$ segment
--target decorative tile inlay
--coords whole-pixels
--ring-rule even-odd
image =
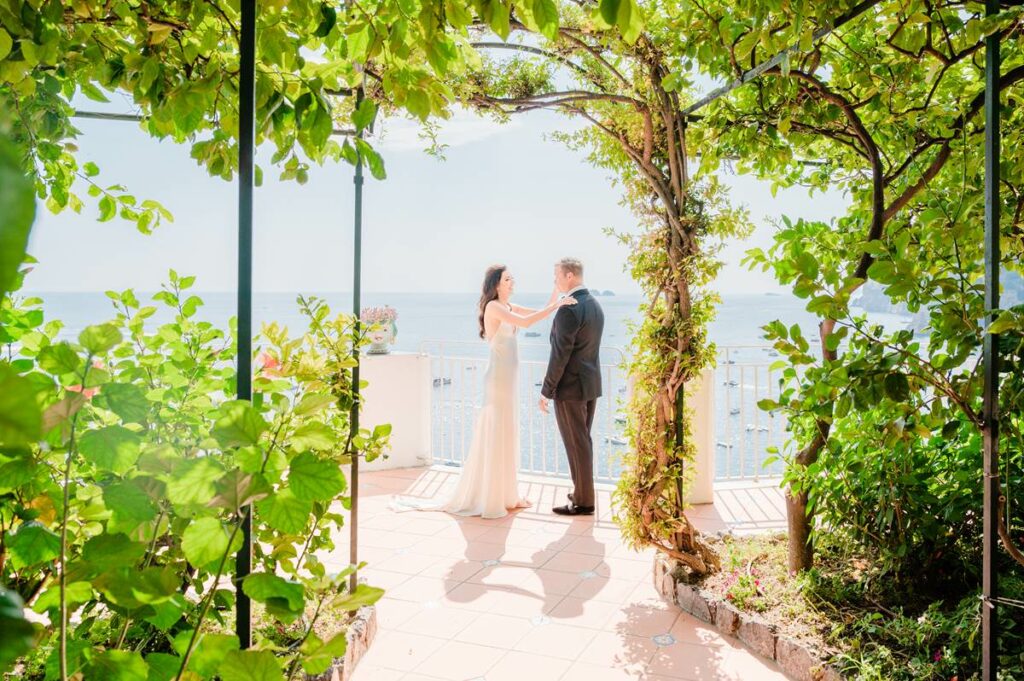
[[[654,643],[660,647],[666,647],[672,645],[676,643],[676,639],[670,634],[662,634],[651,637]]]
[[[538,626],[542,626],[550,624],[551,620],[548,616],[544,615],[537,615],[530,620],[533,625]]]
[[[500,559],[487,559],[483,561],[482,560],[482,564],[487,567],[497,566],[501,563]]]
[[[599,576],[595,571],[590,570],[586,570],[579,573],[580,577],[583,579],[591,579],[595,578]]]

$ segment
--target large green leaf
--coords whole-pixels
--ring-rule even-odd
[[[139,652],[120,650],[107,650],[96,655],[85,670],[85,678],[103,679],[105,681],[147,681],[149,668]]]
[[[141,559],[145,553],[147,547],[144,543],[132,541],[127,535],[119,534],[100,534],[88,540],[84,545],[82,551],[82,558],[95,573],[102,572],[115,567],[134,567]]]
[[[299,533],[305,529],[312,510],[312,500],[298,499],[290,488],[282,488],[275,494],[256,503],[259,519],[280,532],[291,534]]]
[[[17,593],[0,586],[0,673],[9,669],[13,662],[31,650],[35,643],[35,627],[24,616],[24,603]]]
[[[147,609],[151,609],[153,613],[142,616],[143,620],[151,624],[161,631],[167,631],[180,621],[188,604],[184,597],[179,594],[164,602],[149,605]]]
[[[230,471],[216,483],[217,495],[207,505],[214,506],[236,511],[247,505],[264,498],[271,493],[272,489],[260,473],[247,473],[239,469]]]
[[[79,443],[79,449],[84,458],[102,470],[112,472],[118,475],[122,475],[130,470],[139,458],[141,438],[135,433],[121,426],[114,425],[88,431],[81,436]]]
[[[172,567],[151,567],[140,570],[124,567],[114,569],[104,573],[93,580],[93,586],[102,592],[106,598],[117,605],[133,610],[143,605],[150,605],[164,602],[176,596],[181,585],[181,578]]]
[[[559,22],[558,9],[553,0],[532,0],[532,8],[534,19],[542,34],[550,40],[555,40],[558,34]]]
[[[70,678],[74,678],[75,674],[92,658],[96,651],[91,641],[73,638],[69,638],[67,648],[67,670]],[[45,681],[51,681],[55,679],[60,679],[59,652],[59,646],[54,646],[46,661],[45,668]]]
[[[331,603],[334,607],[348,611],[354,611],[361,607],[372,605],[382,598],[385,592],[382,588],[369,586],[364,584],[359,584],[354,592],[341,594]]]
[[[222,681],[283,681],[284,677],[280,664],[272,652],[268,651],[240,650],[228,652],[219,668],[219,674]]]
[[[8,32],[4,29],[0,28],[0,60],[5,59],[11,52],[13,45],[13,40]]]
[[[337,441],[333,430],[325,424],[318,422],[309,422],[299,427],[292,436],[290,440],[291,446],[296,449],[330,449],[336,445]]]
[[[14,533],[6,537],[6,545],[11,557],[11,564],[15,569],[19,569],[33,566],[48,562],[58,557],[61,544],[59,536],[37,521],[30,521],[21,524]]]
[[[239,447],[257,444],[261,434],[267,430],[268,425],[248,401],[238,400],[221,405],[219,418],[215,422],[212,434],[223,447]]]
[[[188,669],[203,678],[211,678],[215,676],[219,667],[230,652],[239,650],[239,642],[237,637],[232,635],[204,633],[200,635],[190,662]],[[173,648],[179,655],[183,655],[187,647],[192,634],[192,630],[186,629],[177,633],[172,643]]]
[[[38,439],[41,434],[42,417],[40,408],[36,402],[36,392],[31,382],[20,376],[5,362],[0,362],[0,444],[9,445],[21,445]]]
[[[277,617],[286,623],[293,621],[302,614],[305,602],[303,585],[295,582],[291,582],[271,573],[254,573],[247,576],[243,582],[243,592],[254,600],[265,604],[269,613]]]
[[[336,399],[333,395],[318,393],[306,393],[294,408],[295,414],[299,416],[309,416],[320,411],[336,401]]]
[[[35,216],[35,195],[33,183],[18,160],[17,154],[12,146],[4,139],[0,139],[0,299],[11,290],[18,275],[18,270],[24,260],[28,239]],[[0,51],[4,49],[3,38],[10,40],[10,36],[0,28]]]
[[[363,99],[357,108],[352,111],[351,118],[353,123],[358,131],[368,127],[372,124],[377,114],[377,107],[372,99]]]
[[[65,599],[70,612],[74,612],[77,607],[91,601],[95,596],[91,583],[87,581],[75,581],[66,585],[65,594]],[[50,609],[58,609],[60,605],[60,585],[56,581],[36,599],[32,606],[34,612],[43,613]]]
[[[175,655],[164,653],[151,653],[146,655],[145,659],[149,667],[149,672],[148,681],[172,681],[176,678],[181,666],[181,658]]]
[[[909,398],[910,392],[910,386],[906,375],[901,373],[892,373],[885,376],[884,383],[884,389],[887,396],[891,399],[898,402],[904,402]]]
[[[310,452],[304,452],[293,459],[289,468],[288,484],[296,497],[303,500],[322,501],[329,501],[345,490],[347,483],[339,465],[331,460],[320,459],[314,454]]]
[[[38,474],[42,472],[41,467],[32,457],[26,456],[14,460],[0,466],[0,495],[7,494],[32,481]]]
[[[215,484],[224,474],[223,468],[217,463],[208,457],[191,459],[180,462],[167,481],[167,498],[176,505],[181,506],[194,504],[203,505],[209,502],[216,494],[216,488]]]
[[[229,537],[228,531],[218,519],[209,517],[196,518],[183,533],[181,547],[187,559],[194,567],[202,567],[216,560],[220,560],[228,551]]]
[[[109,532],[122,532],[126,534],[131,533],[140,525],[155,519],[157,511],[148,495],[134,483],[129,481],[116,483],[105,487],[103,491],[104,506],[111,511],[112,515],[108,527]]]
[[[146,398],[144,390],[140,387],[132,384],[112,383],[104,386],[95,401],[100,405],[112,411],[125,423],[145,423],[150,409],[150,403]]]
[[[302,667],[307,674],[314,675],[322,674],[328,670],[335,660],[344,658],[347,647],[347,632],[341,632],[326,642],[312,649],[302,660]]]
[[[82,359],[69,343],[61,342],[46,347],[41,350],[37,358],[38,363],[41,368],[55,375],[71,374],[77,372],[82,364]]]
[[[92,354],[102,354],[108,351],[121,342],[122,336],[117,326],[112,323],[105,323],[107,324],[95,325],[87,327],[79,334],[79,343]]]

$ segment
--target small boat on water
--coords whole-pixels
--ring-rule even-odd
[[[443,378],[433,378],[433,387],[439,387],[443,385],[451,385],[453,379],[445,377]]]
[[[524,335],[527,337],[532,337],[530,338],[536,337],[540,337],[542,333],[536,332],[531,332],[533,331],[529,332],[526,332]]]
[[[722,448],[731,449],[735,446],[734,445],[723,441],[718,441],[717,443],[716,441],[716,446]]]
[[[605,442],[615,445],[624,445],[628,444],[627,440],[619,436],[605,436],[604,439]]]
[[[740,384],[737,380],[730,380],[728,381],[724,381],[722,385],[730,387],[736,387]]]
[[[741,413],[741,409],[737,407],[733,407],[735,408],[730,409],[730,415],[734,415],[732,416],[738,415]]]

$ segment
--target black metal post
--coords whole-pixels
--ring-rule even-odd
[[[238,338],[237,367],[237,397],[241,400],[251,400],[252,394],[252,237],[255,134],[254,130],[255,104],[254,90],[255,66],[256,0],[241,0],[239,88],[238,211],[238,265],[237,334]],[[251,647],[251,602],[241,589],[242,581],[251,571],[252,557],[252,508],[247,506],[242,520],[243,544],[236,557],[236,630],[242,649]]]
[[[362,223],[362,196],[364,183],[361,152],[358,143],[356,149],[356,163],[354,177],[354,203],[353,310],[356,332],[360,333],[361,293]],[[353,566],[358,565],[359,456],[357,451],[352,455],[350,488],[351,500],[350,525],[350,562]],[[358,431],[359,425],[360,393],[360,352],[358,347],[354,345],[353,352],[356,364],[352,369],[353,402],[350,427]],[[350,577],[350,591],[354,592],[358,584],[358,571],[354,571]],[[361,86],[356,92],[356,108],[363,102],[363,90]],[[364,132],[360,129],[356,133],[357,140],[361,140]]]
[[[996,553],[998,545],[997,526],[999,518],[999,412],[998,408],[999,370],[998,337],[986,332],[983,342],[983,447],[984,457],[983,522],[982,681],[996,681],[998,662],[998,626],[995,600],[998,596]],[[985,169],[984,192],[985,287],[986,331],[994,319],[994,312],[999,306],[1000,244],[999,162],[1000,158],[1000,82],[999,35],[995,33],[985,39]],[[991,15],[999,13],[999,0],[986,0],[986,14]]]

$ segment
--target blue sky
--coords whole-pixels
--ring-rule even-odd
[[[548,291],[553,261],[568,254],[585,260],[589,285],[622,293],[639,292],[623,268],[627,251],[602,232],[606,227],[629,231],[635,223],[604,171],[590,166],[583,155],[546,138],[544,134],[571,124],[554,113],[536,112],[502,126],[464,111],[442,127],[440,140],[449,145],[444,162],[425,154],[415,126],[404,120],[388,121],[380,146],[390,176],[383,182],[367,179],[364,214],[364,290],[373,291],[476,292],[483,270],[494,261],[508,264],[516,275],[520,291]],[[198,277],[197,290],[232,291],[235,277],[236,185],[208,177],[188,156],[188,148],[152,139],[132,123],[80,120],[80,157],[100,165],[102,182],[124,184],[136,197],[158,199],[173,212],[176,220],[147,237],[123,222],[97,223],[91,206],[81,216],[69,212],[56,216],[42,210],[29,249],[40,262],[26,284],[35,291],[158,289],[169,268]],[[276,181],[276,173],[266,168],[265,183],[256,193],[255,282],[260,291],[350,291],[352,244],[352,168],[344,164],[314,168],[306,185]],[[767,184],[748,177],[727,176],[735,200],[746,205],[759,229],[749,241],[730,245],[723,254],[727,264],[717,284],[721,293],[776,291],[769,276],[745,271],[738,262],[749,247],[770,244],[770,219],[785,214],[822,220],[842,209],[842,198],[831,194],[809,198],[805,189],[793,189],[772,198]]]

